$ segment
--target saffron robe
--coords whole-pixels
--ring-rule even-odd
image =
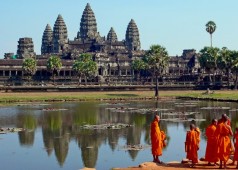
[[[165,145],[165,142],[164,142],[166,138],[166,136],[164,132],[160,130],[158,123],[157,119],[156,121],[155,119],[151,124],[151,139],[152,151],[152,155],[161,156],[162,154],[162,150]]]
[[[218,161],[217,152],[217,136],[215,136],[216,126],[217,125],[212,124],[210,125],[206,128],[207,145],[205,155],[205,160],[209,162],[216,162]]]
[[[235,150],[233,161],[234,159],[234,161],[238,161],[238,133],[235,133],[234,137],[235,139],[235,144],[234,142]]]
[[[227,162],[230,156],[232,149],[231,141],[229,136],[230,134],[230,130],[229,125],[227,125],[224,123],[220,123],[218,126],[219,137],[218,138],[218,144],[217,148],[218,158],[221,160],[219,161],[223,161]]]
[[[185,148],[185,152],[187,152],[187,154],[186,158],[190,160],[194,163],[198,163],[198,153],[197,151],[199,150],[200,134],[198,131],[194,130],[189,130],[191,131],[188,131],[186,135]]]

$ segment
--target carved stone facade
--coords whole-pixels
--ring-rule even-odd
[[[42,39],[41,53],[43,54],[52,53],[53,51],[53,32],[49,24],[48,23],[44,31]]]
[[[19,59],[30,58],[35,56],[36,55],[34,51],[34,45],[32,39],[33,38],[20,38],[18,42],[17,54]]]
[[[112,26],[107,36],[107,41],[112,42],[110,43],[117,42],[118,41],[116,32],[114,30]]]
[[[61,15],[58,15],[57,19],[54,25],[53,32],[53,53],[62,54],[63,50],[66,48],[66,44],[68,40],[67,28],[63,19]]]
[[[88,3],[83,12],[80,23],[80,27],[75,38],[71,40],[68,39],[68,34],[67,27],[62,16],[59,14],[54,24],[53,31],[48,23],[46,26],[42,38],[41,55],[36,55],[34,52],[34,46],[31,38],[20,38],[18,42],[17,59],[19,60],[14,60],[13,53],[5,53],[5,59],[0,60],[0,81],[8,79],[10,75],[14,75],[15,77],[24,75],[21,66],[24,58],[31,57],[35,57],[37,60],[37,71],[34,77],[37,81],[47,80],[50,76],[46,67],[46,62],[50,55],[60,55],[63,66],[57,78],[61,82],[77,82],[77,78],[72,69],[74,61],[83,53],[88,53],[92,54],[94,59],[98,66],[98,72],[93,81],[97,81],[101,80],[119,82],[130,82],[134,81],[134,77],[135,71],[131,68],[131,64],[134,59],[142,57],[145,53],[141,48],[139,30],[134,20],[132,18],[130,21],[125,32],[125,39],[120,41],[117,36],[115,30],[111,27],[106,37],[105,36],[101,36],[97,29],[97,25],[96,18],[92,9]],[[171,57],[168,70],[167,69],[165,77],[178,80],[180,75],[194,73],[198,71],[199,67],[195,50],[185,50],[182,56]],[[11,71],[12,67],[15,63],[15,68]]]
[[[101,39],[101,38],[98,32],[97,31],[97,26],[96,19],[94,13],[89,4],[87,4],[83,12],[83,13],[80,24],[80,29],[75,40],[83,41],[86,40],[97,40],[97,41]]]
[[[134,20],[132,18],[130,22],[128,25],[126,33],[126,44],[129,50],[135,51],[140,50],[140,43],[139,32],[136,24]]]

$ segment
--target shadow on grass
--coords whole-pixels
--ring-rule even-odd
[[[114,97],[137,97],[140,95],[132,94],[107,94],[107,96]]]

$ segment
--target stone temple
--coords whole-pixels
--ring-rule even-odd
[[[101,36],[97,29],[97,23],[95,15],[89,3],[87,4],[83,12],[80,23],[80,27],[73,40],[69,40],[67,26],[61,14],[58,16],[53,26],[53,30],[49,23],[46,26],[42,36],[41,55],[36,55],[34,51],[34,45],[32,39],[28,37],[20,38],[18,44],[17,54],[9,53],[5,53],[5,58],[0,61],[0,84],[10,80],[21,80],[24,75],[22,68],[22,63],[25,58],[33,57],[37,59],[37,70],[34,76],[34,80],[40,82],[50,80],[50,74],[46,67],[47,59],[52,55],[57,55],[61,57],[62,65],[63,65],[57,77],[57,82],[68,83],[77,82],[77,77],[72,69],[73,61],[83,53],[91,53],[95,62],[97,62],[98,68],[97,76],[88,81],[97,82],[100,80],[110,80],[110,82],[133,82],[135,71],[131,68],[131,64],[134,59],[142,57],[145,53],[145,51],[141,49],[140,37],[139,30],[136,23],[133,19],[130,20],[125,31],[125,39],[119,41],[114,27],[108,28],[109,32],[106,36]],[[168,69],[166,72],[170,80],[176,80],[181,79],[181,75],[187,74],[191,72],[196,72],[199,68],[196,51],[194,50],[184,50],[182,56],[171,56]]]

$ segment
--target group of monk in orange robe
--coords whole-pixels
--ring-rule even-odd
[[[225,114],[223,114],[221,119],[217,120],[213,119],[211,124],[206,128],[207,144],[205,156],[205,160],[208,161],[208,165],[216,165],[217,162],[220,161],[220,165],[219,168],[226,168],[227,162],[230,157],[232,151],[234,151],[233,164],[237,162],[236,168],[238,168],[238,129],[237,127],[234,136],[230,125],[230,121],[229,117]],[[162,154],[162,150],[165,145],[166,136],[164,132],[160,130],[158,123],[159,123],[160,119],[159,115],[155,115],[154,119],[151,124],[151,139],[152,149],[153,161],[157,163],[162,163],[159,158]],[[187,154],[186,158],[192,161],[191,167],[194,167],[197,162],[198,164],[198,155],[197,151],[199,150],[200,136],[200,130],[194,124],[190,124],[190,131],[187,132],[186,136],[185,147],[185,151]],[[234,147],[231,141],[230,136],[233,136]]]
[[[216,164],[216,162],[220,161],[220,167],[218,168],[222,168],[222,167],[226,168],[228,159],[230,158],[231,153],[235,151],[233,159],[233,165],[237,160],[238,162],[238,128],[236,128],[234,136],[230,125],[230,121],[229,117],[225,114],[223,114],[221,119],[217,121],[216,119],[213,119],[211,125],[208,126],[206,130],[207,142],[207,146],[206,150],[205,159],[208,163],[210,166],[212,162],[213,163]],[[229,136],[233,136],[233,144],[232,142]],[[238,168],[238,164],[237,167],[235,168]]]

